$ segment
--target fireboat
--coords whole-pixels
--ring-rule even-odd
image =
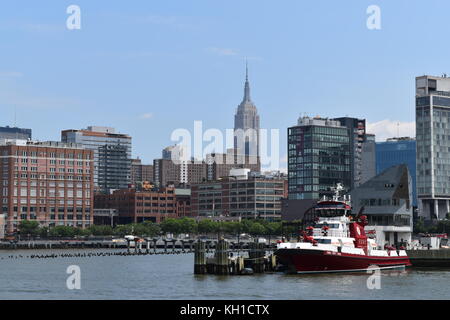
[[[367,217],[360,212],[356,216],[351,213],[351,201],[350,196],[340,195],[344,188],[340,183],[334,188],[334,195],[330,198],[323,197],[311,210],[313,218],[310,225],[304,228],[298,242],[282,242],[278,244],[275,254],[290,273],[315,273],[338,272],[359,272],[371,269],[387,269],[402,268],[412,266],[405,250],[401,247],[398,251],[393,247],[378,248],[375,240],[368,237],[364,229],[367,224]]]

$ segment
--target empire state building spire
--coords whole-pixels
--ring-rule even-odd
[[[250,87],[248,79],[248,64],[246,61],[246,79],[245,83],[244,94],[243,103],[247,102],[251,102],[250,91]]]
[[[246,155],[259,155],[259,147],[258,143],[259,137],[260,121],[256,106],[252,101],[250,95],[250,87],[248,75],[248,65],[246,62],[246,71],[244,91],[244,96],[242,101],[239,105],[236,112],[234,124],[235,138],[235,149],[238,149]]]

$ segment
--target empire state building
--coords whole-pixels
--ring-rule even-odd
[[[240,154],[244,154],[248,156],[259,156],[259,139],[260,119],[255,105],[252,101],[250,95],[250,87],[248,79],[248,67],[246,67],[246,77],[243,100],[238,106],[234,121],[234,147]]]

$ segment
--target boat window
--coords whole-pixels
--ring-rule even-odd
[[[319,243],[326,244],[331,244],[331,239],[317,239],[318,244]]]
[[[320,223],[316,223],[314,226],[314,228],[321,228],[326,225],[327,226],[331,229],[337,229],[339,228],[339,224],[332,224]]]

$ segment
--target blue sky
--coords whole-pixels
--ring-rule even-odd
[[[205,0],[149,1],[41,1],[17,1],[0,4],[0,125],[14,125],[14,109],[16,109],[18,126],[32,128],[34,138],[41,140],[60,140],[60,130],[84,128],[89,125],[111,126],[133,137],[133,154],[147,163],[160,156],[162,148],[171,144],[170,135],[177,128],[193,129],[194,120],[202,120],[204,128],[232,129],[235,110],[242,98],[246,57],[249,61],[252,98],[258,108],[263,129],[280,128],[281,159],[286,155],[286,128],[296,123],[298,116],[304,114],[331,117],[348,115],[367,119],[380,138],[397,131],[397,122],[401,123],[401,135],[413,134],[414,108],[414,79],[417,75],[450,73],[450,45],[447,40],[450,23],[450,1],[379,0],[315,1],[286,0],[282,1],[249,0],[209,1]],[[66,9],[71,3],[81,7],[81,30],[67,30],[66,25]],[[367,7],[373,3],[381,8],[381,30],[366,29]]]

